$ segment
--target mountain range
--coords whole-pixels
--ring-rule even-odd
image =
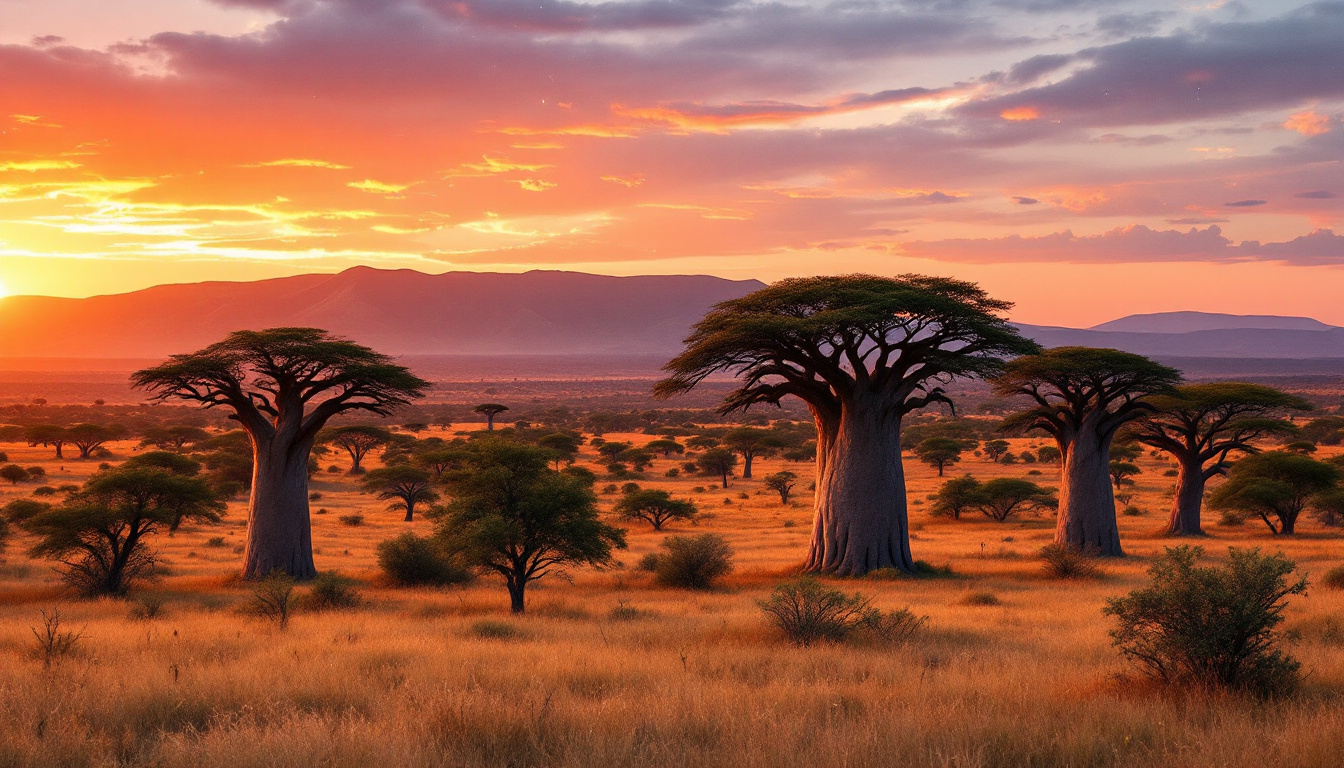
[[[698,276],[651,276],[615,277],[556,271],[534,271],[518,274],[457,272],[438,274],[356,267],[337,274],[312,274],[250,282],[213,282],[159,286],[129,293],[78,299],[15,295],[0,300],[0,358],[157,358],[202,347],[237,329],[288,326],[318,326],[394,355],[675,355],[692,325],[714,304],[764,287],[760,281]],[[1045,346],[1077,345],[1111,347],[1161,358],[1344,358],[1344,330],[1309,318],[1186,312],[1133,315],[1084,329],[1018,324],[1022,332]]]

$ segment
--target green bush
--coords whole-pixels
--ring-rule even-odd
[[[338,516],[338,521],[343,524],[348,526],[355,527],[363,525],[365,517],[361,514],[349,514]]]
[[[872,610],[869,599],[858,593],[851,595],[826,585],[812,577],[805,576],[794,581],[779,585],[767,600],[758,601],[759,607],[793,644],[805,647],[821,642],[840,642],[870,619]]]
[[[335,571],[320,573],[313,581],[305,602],[306,606],[314,610],[336,610],[357,607],[363,600],[357,589],[357,582],[353,579],[346,577]]]
[[[1289,582],[1296,564],[1282,555],[1262,556],[1258,549],[1230,549],[1226,566],[1201,567],[1196,564],[1204,549],[1184,545],[1171,548],[1149,568],[1152,584],[1110,601],[1103,613],[1116,619],[1117,626],[1111,633],[1114,645],[1146,674],[1167,683],[1249,691],[1265,697],[1290,692],[1298,681],[1300,664],[1278,648],[1282,637],[1278,631],[1289,596],[1306,594],[1306,577]]]
[[[657,557],[655,568],[656,581],[661,585],[671,587],[702,590],[711,588],[716,580],[732,571],[732,549],[722,536],[710,532],[696,536],[670,536],[661,543],[666,551]]]
[[[443,550],[433,538],[418,536],[409,531],[382,542],[377,546],[377,559],[381,569],[391,582],[399,586],[440,586],[465,583],[471,580],[471,573]]]

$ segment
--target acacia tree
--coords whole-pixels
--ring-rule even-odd
[[[788,470],[784,470],[764,477],[763,485],[779,494],[782,505],[787,505],[792,491],[797,481],[797,474]]]
[[[1313,406],[1307,401],[1268,386],[1241,382],[1214,382],[1179,386],[1173,395],[1156,397],[1150,401],[1156,409],[1126,429],[1133,439],[1171,454],[1179,463],[1178,476],[1167,532],[1174,535],[1202,535],[1201,512],[1206,483],[1212,477],[1226,473],[1233,453],[1256,453],[1255,441],[1266,436],[1288,434],[1294,429],[1290,423],[1275,417],[1289,410],[1310,410]]]
[[[66,581],[87,594],[123,594],[135,579],[147,576],[154,567],[154,554],[145,541],[160,526],[187,518],[218,522],[225,506],[203,480],[151,466],[131,466],[98,473],[62,505],[39,512],[22,523],[25,529],[39,537],[30,554],[60,560]]]
[[[65,430],[67,441],[78,448],[81,459],[88,459],[94,451],[110,441],[124,438],[129,433],[125,426],[119,425],[103,425],[91,423],[82,423],[71,426]]]
[[[210,439],[210,433],[202,428],[190,425],[171,425],[164,427],[152,427],[144,431],[139,447],[148,447],[152,446],[160,449],[181,452],[189,445],[195,445]]]
[[[261,578],[278,569],[301,581],[315,577],[308,500],[309,459],[320,429],[335,415],[357,409],[384,415],[422,395],[430,384],[371,349],[313,328],[277,328],[259,331],[236,331],[220,342],[193,353],[172,356],[166,363],[134,373],[133,384],[150,390],[158,400],[177,398],[229,409],[249,437],[254,457],[244,574],[247,579]]]
[[[944,475],[945,468],[955,463],[959,462],[963,449],[961,441],[955,439],[943,437],[931,437],[920,442],[915,449],[916,456],[923,462],[936,468],[940,478]]]
[[[723,435],[722,444],[740,455],[742,459],[742,479],[751,479],[753,463],[757,457],[767,458],[785,445],[784,441],[767,430],[754,427],[739,427],[731,430]]]
[[[954,377],[988,376],[1000,371],[1004,357],[1039,349],[999,316],[1012,305],[989,297],[974,284],[953,279],[910,275],[895,278],[855,275],[788,279],[741,298],[720,303],[693,330],[684,352],[665,366],[670,375],[654,389],[661,398],[690,390],[710,375],[726,371],[741,376],[742,386],[728,395],[721,409],[725,414],[761,403],[778,405],[784,397],[797,396],[809,405],[817,430],[815,520],[806,570],[859,576],[881,567],[915,571],[910,551],[904,474],[901,462],[901,422],[906,414],[934,403],[951,403],[941,385]]]
[[[1227,482],[1218,487],[1210,497],[1212,508],[1238,511],[1258,515],[1275,535],[1293,535],[1299,517],[1306,507],[1322,495],[1337,490],[1343,472],[1335,465],[1283,450],[1276,450],[1249,456],[1232,465]]]
[[[55,459],[64,459],[63,452],[64,445],[70,442],[66,429],[57,425],[45,424],[28,426],[25,430],[25,439],[30,448],[40,445],[44,447],[55,447]]]
[[[478,405],[473,408],[474,412],[484,415],[487,420],[487,431],[494,431],[494,419],[501,413],[510,410],[506,405],[495,403],[484,403]]]
[[[405,521],[411,523],[417,503],[432,503],[438,499],[438,494],[431,489],[432,477],[430,471],[403,464],[398,464],[369,471],[365,476],[363,482],[364,488],[367,492],[376,493],[380,500],[396,500],[391,509],[402,508],[406,510]]]
[[[1026,395],[1037,405],[1006,420],[1002,428],[1009,431],[1041,430],[1053,436],[1062,455],[1062,475],[1055,542],[1059,545],[1104,556],[1122,556],[1109,463],[1111,443],[1120,427],[1154,409],[1144,398],[1171,393],[1181,377],[1179,372],[1142,356],[1117,350],[1080,347],[1060,347],[1013,360],[994,384],[999,395]]]
[[[655,489],[642,489],[624,495],[613,508],[613,512],[625,519],[641,519],[649,522],[655,531],[661,531],[664,524],[671,520],[691,520],[699,513],[696,505],[692,501],[674,499],[668,491]]]
[[[448,550],[475,567],[497,572],[505,578],[514,614],[524,612],[526,585],[571,565],[609,566],[613,548],[625,548],[624,532],[599,520],[591,477],[549,468],[550,453],[544,449],[497,440],[486,440],[473,444],[465,468],[444,474],[444,480],[453,499],[438,522],[438,534]]]
[[[1033,508],[1053,508],[1058,502],[1051,491],[1025,479],[1004,477],[993,479],[978,485],[974,490],[971,506],[995,521],[1004,522],[1012,515],[1021,510]]]
[[[738,461],[736,453],[726,448],[717,447],[709,449],[696,458],[695,463],[704,474],[719,478],[723,488],[729,488],[729,480]]]
[[[322,431],[319,435],[318,442],[345,450],[351,458],[352,463],[348,474],[359,474],[363,472],[362,461],[367,454],[376,447],[388,444],[393,435],[386,429],[370,425],[347,425]]]

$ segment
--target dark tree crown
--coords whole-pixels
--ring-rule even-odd
[[[175,355],[161,365],[136,372],[132,377],[134,385],[151,391],[157,400],[176,398],[197,401],[208,407],[224,406],[234,409],[234,416],[253,434],[272,431],[285,414],[300,414],[311,405],[311,415],[301,423],[300,432],[314,434],[333,414],[353,410],[364,410],[383,415],[423,395],[430,385],[390,358],[361,345],[313,328],[275,328],[259,331],[235,331],[224,340],[193,353]]]
[[[1003,396],[1024,395],[1034,400],[1035,407],[1006,419],[1002,427],[1004,431],[1017,432],[1038,429],[1057,436],[1080,429],[1087,418],[1101,416],[1096,425],[1100,433],[1111,435],[1120,426],[1154,407],[1144,399],[1152,396],[1172,394],[1182,378],[1180,372],[1143,356],[1114,349],[1082,347],[1056,347],[1035,355],[1024,356],[1009,362],[994,383],[996,393]]]
[[[834,410],[838,402],[861,389],[891,396],[902,413],[936,402],[949,402],[938,384],[957,376],[989,376],[1000,372],[1004,356],[1032,353],[1039,349],[999,316],[1012,304],[992,299],[971,282],[909,274],[895,278],[861,275],[787,279],[743,297],[718,304],[696,326],[686,341],[686,349],[663,368],[670,375],[654,387],[656,396],[667,397],[689,390],[714,373],[731,372],[745,380],[741,387],[728,395],[721,409],[726,413],[758,403],[778,404],[784,396],[795,395],[822,412]]]

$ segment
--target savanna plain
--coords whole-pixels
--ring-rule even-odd
[[[339,609],[305,609],[303,584],[287,626],[254,614],[252,589],[239,578],[247,499],[237,496],[220,524],[189,524],[153,539],[161,574],[123,599],[79,599],[65,587],[49,561],[27,556],[28,535],[12,536],[0,567],[0,766],[888,766],[1242,766],[1338,766],[1344,763],[1344,591],[1327,588],[1315,578],[1341,562],[1344,534],[1309,520],[1292,537],[1272,535],[1258,519],[1224,525],[1206,508],[1205,560],[1224,563],[1230,546],[1288,555],[1313,583],[1287,610],[1288,651],[1303,664],[1304,680],[1296,694],[1278,699],[1172,689],[1145,682],[1111,646],[1105,601],[1147,583],[1146,569],[1174,540],[1162,534],[1173,493],[1172,461],[1145,450],[1119,522],[1127,556],[1106,559],[1093,579],[1059,579],[1046,574],[1037,552],[1054,538],[1054,517],[1047,508],[999,521],[973,513],[956,520],[931,514],[931,497],[952,476],[1019,477],[1054,486],[1058,463],[1001,463],[967,452],[943,477],[906,453],[914,557],[931,566],[926,576],[824,580],[885,610],[907,608],[928,621],[906,642],[790,644],[758,605],[801,568],[810,537],[812,462],[758,457],[752,479],[666,474],[686,459],[659,455],[634,477],[608,481],[605,459],[585,443],[575,461],[594,470],[605,520],[627,530],[628,546],[611,569],[575,568],[531,585],[526,614],[512,615],[502,580],[487,573],[464,585],[441,588],[397,588],[378,568],[377,545],[408,530],[426,536],[435,524],[421,515],[412,523],[363,490],[343,454],[329,454],[312,480],[313,540],[318,569],[355,579],[359,604]],[[638,564],[668,536],[708,533],[723,535],[734,551],[734,570],[708,591],[663,588]],[[11,463],[45,468],[48,485],[81,484],[105,462],[114,465],[145,450],[133,438],[105,444],[110,454],[93,460],[54,459],[50,447],[1,444]],[[701,513],[694,522],[673,520],[662,530],[611,515],[623,483],[632,481],[695,502]],[[68,653],[47,659],[39,649],[44,611],[77,637]],[[416,426],[416,439],[470,437],[483,423]],[[785,469],[799,475],[787,504],[760,479]],[[32,494],[32,482],[0,486],[0,504]],[[602,438],[642,446],[657,435],[607,431]],[[1011,438],[1013,453],[1035,452],[1047,439]],[[375,450],[364,465],[381,466]],[[1318,459],[1340,451],[1322,446]]]

